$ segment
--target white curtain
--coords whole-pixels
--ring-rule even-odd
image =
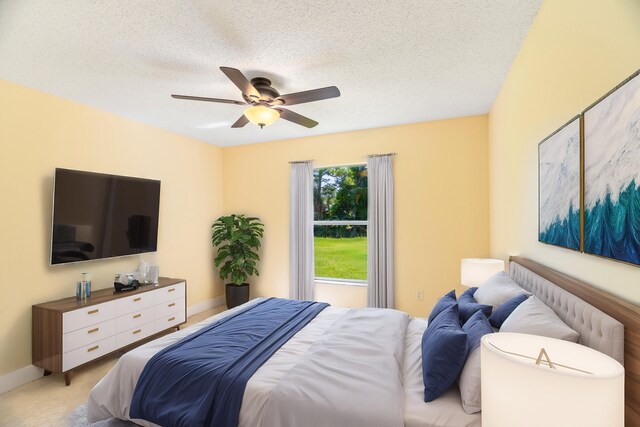
[[[291,164],[290,232],[290,298],[301,300],[314,300],[314,252],[313,229],[313,167],[312,162],[296,162]]]
[[[394,223],[393,212],[393,183],[391,155],[373,156],[368,158],[367,166],[368,170],[368,225],[367,229],[368,243],[368,307],[393,308],[393,287],[394,265],[393,254],[394,236],[393,227]]]

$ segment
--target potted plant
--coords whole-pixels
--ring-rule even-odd
[[[259,260],[258,250],[261,245],[260,240],[263,236],[263,225],[258,218],[232,214],[228,216],[222,216],[215,221],[212,226],[212,245],[218,250],[215,259],[215,265],[219,270],[219,275],[222,280],[227,280],[231,282],[226,284],[226,304],[229,309],[249,301],[249,285],[246,281],[252,275],[259,275],[256,265]]]

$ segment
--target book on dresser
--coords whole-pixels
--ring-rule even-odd
[[[113,288],[96,290],[85,300],[78,300],[74,297],[38,304],[32,306],[32,364],[45,370],[44,375],[55,373],[64,373],[66,386],[70,384],[70,375],[73,370],[104,356],[132,345],[152,336],[180,326],[186,322],[186,281],[181,279],[160,278],[158,285],[144,285],[134,291],[126,292],[114,292]]]

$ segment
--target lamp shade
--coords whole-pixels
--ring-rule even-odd
[[[624,427],[624,369],[620,363],[606,355],[583,345],[561,340],[527,334],[507,333],[486,334],[481,340],[481,365],[482,425],[492,427],[565,426]],[[544,356],[540,364],[535,363],[543,348],[554,367],[549,367]]]
[[[499,259],[479,258],[466,258],[461,260],[461,284],[465,286],[472,287],[480,286],[489,278],[500,271],[504,271],[504,261]]]
[[[244,112],[244,114],[247,118],[252,123],[261,127],[268,126],[272,124],[280,117],[280,112],[272,108],[262,105],[258,105],[247,108]]]

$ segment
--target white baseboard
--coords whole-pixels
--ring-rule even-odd
[[[44,370],[33,365],[29,365],[24,367],[0,376],[0,394],[11,390],[20,386],[36,380],[42,377]]]
[[[24,367],[0,376],[0,394],[11,390],[38,379],[43,376],[43,369],[37,367],[33,365],[29,365]],[[215,307],[225,304],[225,296],[224,295],[195,304],[187,307],[187,316],[189,317]]]
[[[202,312],[215,307],[225,304],[225,296],[224,295],[208,300],[203,301],[193,305],[187,307],[187,317],[191,317],[191,316]]]

